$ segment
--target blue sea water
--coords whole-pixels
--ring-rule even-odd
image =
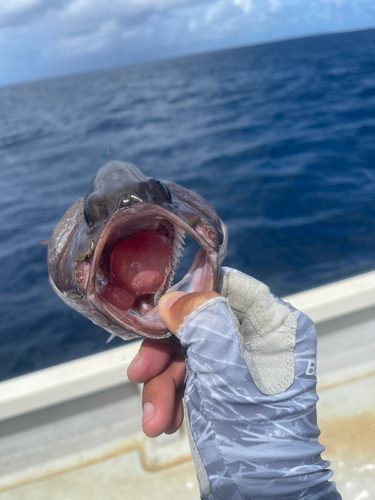
[[[76,199],[84,195],[93,174],[106,160],[109,147],[115,159],[131,161],[157,178],[172,180],[198,192],[212,203],[228,227],[230,236],[226,265],[233,266],[267,283],[273,292],[281,296],[375,269],[375,29],[266,44],[106,71],[0,88],[0,265],[1,269],[0,380],[12,377],[123,344],[119,338],[106,346],[107,333],[63,304],[52,291],[47,279],[46,248],[39,243],[47,239],[65,211]]]

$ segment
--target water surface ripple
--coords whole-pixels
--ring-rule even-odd
[[[46,248],[38,244],[46,240],[66,209],[85,192],[93,174],[106,160],[106,148],[110,148],[115,158],[134,162],[156,177],[170,179],[198,192],[212,203],[229,227],[230,241],[226,263],[265,281],[276,294],[285,295],[370,270],[375,267],[375,30],[316,37],[245,48],[4,88],[0,88],[0,178],[2,195],[0,199],[1,240],[0,245],[1,287],[0,378],[4,379],[106,349],[106,333],[63,304],[52,291],[47,280]],[[123,341],[116,339],[111,346],[121,345]]]

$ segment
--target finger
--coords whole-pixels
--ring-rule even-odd
[[[181,347],[179,344],[168,344],[146,339],[142,343],[139,351],[129,366],[127,373],[130,381],[136,383],[144,383],[151,379],[164,370],[170,361],[172,357]]]
[[[181,295],[182,292],[171,292],[161,297],[158,304],[158,312],[159,316],[163,322],[172,333],[175,334],[182,323],[184,318],[193,312],[197,308],[209,300],[219,296],[219,294],[213,291],[208,292],[197,292]]]
[[[145,434],[150,437],[156,437],[170,428],[173,424],[177,425],[179,418],[179,411],[176,407],[176,390],[183,386],[185,375],[185,360],[183,356],[179,355],[175,355],[169,364],[162,373],[147,382],[144,386],[142,402],[143,406],[143,417],[142,424]]]
[[[165,430],[165,434],[172,434],[177,431],[180,427],[182,423],[184,416],[183,408],[182,399],[184,395],[185,387],[182,387],[176,391],[175,400],[175,404],[174,413],[171,424],[170,424],[169,428]]]

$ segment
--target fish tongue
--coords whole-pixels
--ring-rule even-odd
[[[150,230],[139,232],[116,245],[111,254],[110,263],[110,270],[111,280],[104,289],[102,293],[103,298],[114,305],[124,310],[128,310],[132,307],[139,296],[156,293],[164,283],[166,276],[170,270],[173,248],[168,238],[159,232]]]
[[[120,309],[127,311],[133,307],[136,299],[136,297],[122,288],[117,286],[113,283],[109,282],[105,287],[101,294],[102,298],[109,302],[113,305]]]

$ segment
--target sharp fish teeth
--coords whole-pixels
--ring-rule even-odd
[[[179,267],[176,265],[180,262],[179,258],[183,255],[185,240],[184,242],[185,236],[185,232],[179,228],[175,226],[175,236],[173,246],[173,258],[170,275],[169,279],[168,288],[170,288],[173,284],[173,280],[175,276],[176,270]]]
[[[156,306],[162,294],[166,292],[166,290],[170,289],[173,284],[173,281],[176,273],[176,269],[178,269],[178,263],[180,263],[180,258],[183,254],[185,242],[185,232],[179,228],[175,226],[175,235],[173,245],[173,257],[171,265],[171,270],[167,279],[166,286],[162,286],[154,296],[154,305]]]

